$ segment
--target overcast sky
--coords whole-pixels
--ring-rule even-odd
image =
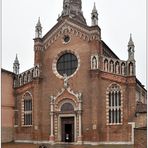
[[[34,43],[33,40],[35,33],[35,26],[39,17],[41,18],[41,22],[43,29],[43,36],[57,23],[58,14],[61,14],[63,5],[63,0],[2,0],[2,68],[13,71],[13,63],[17,52],[20,65],[20,73],[28,69],[33,67],[34,61],[34,51],[33,47]],[[102,33],[102,38],[109,47],[118,55],[121,60],[127,60],[128,54],[127,50],[127,46],[129,39],[130,33],[132,33],[134,44],[135,42],[135,52],[136,68],[137,78],[146,86],[146,0],[82,0],[82,7],[83,13],[88,25],[91,25],[91,13],[93,6],[94,2],[96,2],[96,6],[99,14],[99,25],[101,29]]]

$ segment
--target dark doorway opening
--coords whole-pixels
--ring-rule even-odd
[[[63,117],[62,119],[61,117],[61,121],[62,127],[61,125],[62,129],[62,142],[74,142],[74,117]]]

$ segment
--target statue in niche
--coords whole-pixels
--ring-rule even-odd
[[[125,68],[124,64],[122,64],[121,69],[121,73],[124,75],[125,74],[124,69]]]
[[[116,67],[116,73],[119,74],[119,64],[117,62]]]
[[[78,97],[80,101],[82,98],[82,93],[78,93]]]
[[[110,65],[110,72],[113,72],[113,62],[111,62]]]
[[[51,102],[52,104],[54,100],[54,96],[50,96]]]
[[[32,80],[31,75],[30,71],[29,73],[28,71],[28,82],[30,82]]]
[[[24,83],[27,83],[27,76],[28,75],[24,74]]]
[[[68,88],[68,78],[67,74],[63,74],[64,84],[64,88]]]
[[[94,56],[92,60],[92,69],[97,69],[97,60],[95,56]]]
[[[39,70],[37,66],[34,68],[34,77],[38,77],[39,75]]]
[[[134,64],[130,63],[129,68],[130,72],[129,70],[130,75],[133,75],[133,65]]]
[[[105,61],[105,71],[108,71],[108,61]]]

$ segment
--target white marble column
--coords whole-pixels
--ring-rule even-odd
[[[54,140],[54,125],[53,127],[54,123],[54,111],[53,102],[53,98],[51,96],[51,101],[50,105],[51,109],[50,107],[51,113],[50,111],[51,123],[50,127],[51,125],[50,138],[50,142],[52,142],[53,144]]]
[[[80,98],[79,102],[79,106],[78,115],[79,125],[79,129],[78,142],[79,143],[81,144],[82,142],[82,102]]]

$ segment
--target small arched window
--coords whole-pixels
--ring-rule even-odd
[[[72,104],[70,103],[64,103],[61,107],[61,111],[64,112],[73,112],[74,110],[74,108]]]

